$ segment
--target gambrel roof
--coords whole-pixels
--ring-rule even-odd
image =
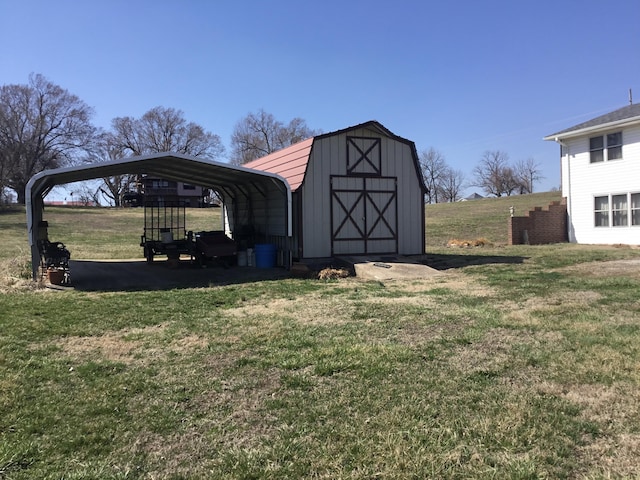
[[[286,179],[289,184],[291,191],[295,191],[302,183],[310,155],[314,137],[305,140],[245,164],[244,167],[274,173]]]
[[[607,128],[636,123],[640,123],[640,104],[632,104],[581,123],[574,126],[544,137],[544,140],[551,140],[567,138],[589,133],[593,131],[606,129]]]
[[[417,162],[418,156],[414,143],[393,133],[377,121],[372,120],[367,122],[349,127],[336,131],[315,136],[245,164],[244,167],[276,174],[286,179],[293,193],[302,185],[314,142],[314,140],[341,134],[351,130],[366,128],[411,146],[416,164],[416,172],[421,172]],[[419,175],[420,183],[424,190],[423,177]]]

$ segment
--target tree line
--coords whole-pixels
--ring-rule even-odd
[[[485,151],[480,160],[472,170],[472,177],[467,181],[465,174],[448,166],[442,153],[432,147],[427,150],[422,151],[419,156],[420,166],[426,188],[426,203],[441,203],[457,201],[461,199],[461,193],[465,188],[476,187],[480,189],[487,195],[498,197],[533,193],[536,182],[543,179],[540,166],[533,158],[518,161],[514,164],[510,163],[508,153],[500,150],[493,150]]]
[[[126,116],[112,119],[110,129],[105,130],[92,125],[93,109],[78,97],[39,74],[31,74],[26,84],[0,85],[0,204],[8,189],[15,191],[18,203],[25,204],[25,188],[30,178],[43,170],[84,163],[94,163],[114,160],[126,157],[165,152],[174,152],[221,161],[227,159],[231,164],[240,165],[321,133],[308,127],[305,120],[296,117],[287,123],[282,122],[262,109],[239,120],[234,127],[230,141],[231,150],[228,158],[220,137],[197,124],[186,120],[181,110],[159,106],[151,109],[138,118]],[[420,167],[426,187],[426,202],[432,203],[457,201],[463,188],[474,185],[483,189],[485,193],[498,196],[532,192],[534,183],[542,178],[537,163],[531,159],[509,166],[507,154],[500,151],[486,152],[473,172],[474,180],[466,183],[464,173],[448,166],[443,155],[433,148],[420,153]],[[136,190],[138,179],[130,174],[102,179],[102,185],[88,194],[96,201],[103,195],[111,205],[119,206],[124,193]]]
[[[4,196],[9,188],[16,193],[18,203],[25,204],[25,189],[30,178],[41,171],[66,166],[115,160],[125,157],[165,152],[174,152],[221,161],[226,160],[225,149],[220,137],[197,124],[186,120],[181,110],[159,106],[151,109],[138,118],[127,116],[112,119],[109,131],[92,125],[93,109],[78,97],[50,81],[41,74],[31,74],[27,84],[12,84],[0,86],[0,196]],[[302,119],[295,118],[285,125],[270,114],[261,110],[249,114],[235,125],[231,140],[230,163],[240,165],[317,134]],[[137,178],[131,174],[102,179],[104,184],[84,195],[97,201],[101,195],[111,204],[118,206],[124,193],[135,190]]]

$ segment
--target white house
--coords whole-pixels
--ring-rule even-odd
[[[568,236],[570,242],[588,244],[640,244],[640,104],[632,104],[553,134],[546,136],[544,140],[555,141],[560,145],[562,194],[567,200]]]

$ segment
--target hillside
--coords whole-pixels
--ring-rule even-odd
[[[141,256],[139,241],[144,222],[142,209],[76,208],[48,207],[45,216],[50,223],[50,237],[62,241],[72,250],[74,258],[132,258]],[[444,246],[452,239],[471,239],[484,238],[495,244],[507,244],[507,221],[510,206],[514,206],[516,215],[522,215],[536,206],[545,206],[553,201],[562,199],[560,192],[545,192],[508,197],[483,199],[463,202],[430,205],[426,206],[426,240],[427,250]],[[28,251],[28,244],[24,208],[17,208],[0,214],[0,240],[5,246],[0,258],[13,258]],[[211,230],[220,224],[220,209],[189,209],[187,221],[188,229],[197,230]]]
[[[543,207],[554,201],[561,201],[561,192],[556,191],[497,198],[490,198],[461,202],[426,205],[426,241],[427,249],[445,246],[450,239],[471,239],[484,238],[495,244],[507,244],[507,220],[510,214],[510,206],[514,207],[516,216],[521,216],[538,205]]]

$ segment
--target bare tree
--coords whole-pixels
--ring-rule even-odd
[[[97,187],[87,182],[82,182],[71,194],[75,200],[76,204],[84,206],[100,206],[101,204],[100,198],[102,190],[99,186]]]
[[[317,132],[309,128],[304,120],[297,117],[293,119],[286,125],[279,121],[271,114],[261,109],[256,113],[250,113],[235,125],[231,138],[232,151],[230,161],[233,165],[241,165],[304,140],[317,134]]]
[[[96,130],[90,121],[93,113],[92,109],[76,96],[38,74],[31,74],[27,85],[13,84],[0,87],[0,175],[0,187],[8,186],[16,192],[19,203],[25,203],[25,187],[31,177],[42,170],[58,167],[78,162],[91,142]]]
[[[102,184],[97,190],[95,196],[101,193],[108,203],[117,207],[121,206],[123,194],[137,190],[137,176],[132,174],[123,174],[110,177],[106,177],[102,179]],[[86,161],[93,163],[98,162],[104,162],[117,160],[126,156],[121,146],[117,146],[119,142],[113,134],[103,132],[95,138],[96,140]]]
[[[117,117],[112,120],[112,131],[102,136],[96,150],[94,161],[107,161],[129,156],[137,156],[154,153],[170,152],[199,157],[204,157],[220,161],[224,153],[224,147],[219,136],[207,131],[201,126],[195,123],[186,121],[182,111],[171,108],[155,107],[138,119],[130,117]],[[136,190],[140,179],[133,175],[121,175],[102,179],[104,184],[101,190],[104,196],[116,206],[120,206],[123,194]]]
[[[441,183],[444,176],[448,168],[446,164],[445,159],[441,152],[432,147],[421,152],[419,159],[420,166],[426,188],[426,203],[438,203]]]
[[[473,185],[477,186],[483,189],[485,193],[499,197],[503,195],[509,195],[515,190],[516,186],[513,186],[514,176],[513,170],[509,167],[508,162],[509,159],[508,154],[499,150],[493,151],[486,151],[483,156],[479,164],[473,169],[474,181]]]
[[[457,202],[460,198],[461,191],[464,185],[465,176],[463,172],[459,170],[455,170],[451,168],[447,167],[442,175],[438,188],[440,201],[445,202]]]
[[[515,170],[509,166],[502,170],[502,176],[500,182],[502,193],[507,196],[511,196],[515,193],[520,193],[521,185],[519,178],[517,176]]]
[[[520,193],[523,194],[533,193],[534,189],[534,183],[545,178],[541,175],[540,165],[531,157],[527,159],[517,162],[515,166],[515,175],[519,184]]]
[[[298,143],[319,133],[318,131],[310,129],[307,125],[305,120],[298,117],[294,118],[280,130],[278,141],[278,148],[280,149],[293,144]]]
[[[144,114],[141,118],[137,119],[130,117],[117,117],[112,120],[112,133],[110,138],[113,144],[109,147],[120,151],[125,155],[141,155],[153,153],[170,152],[179,153],[199,157],[203,156],[218,161],[224,153],[224,147],[218,135],[205,131],[203,127],[195,123],[186,121],[182,111],[171,108],[155,107]]]

